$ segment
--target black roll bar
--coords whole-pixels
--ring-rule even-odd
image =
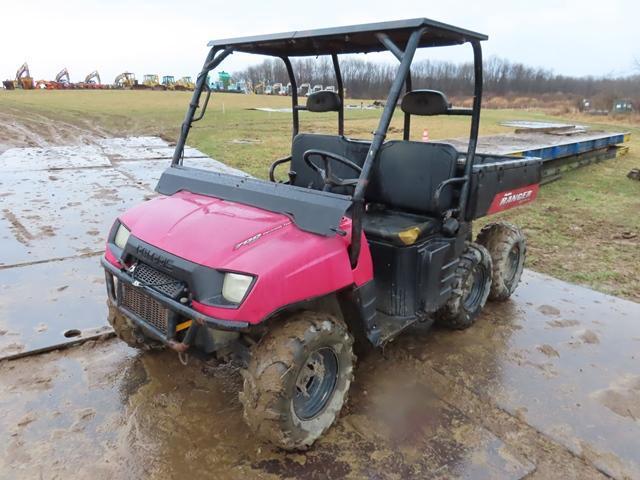
[[[198,74],[194,91],[190,104],[181,127],[180,133],[172,159],[172,166],[179,165],[182,163],[183,152],[189,130],[199,104],[200,97],[207,81],[208,72],[216,67],[228,56],[233,52],[233,48],[227,48],[223,50],[214,47],[210,51],[200,73]]]
[[[389,94],[377,128],[374,132],[373,139],[362,168],[362,172],[355,189],[353,197],[352,232],[350,255],[351,266],[356,267],[361,247],[362,225],[362,219],[364,212],[364,195],[368,185],[373,165],[377,158],[379,150],[386,137],[386,134],[414,56],[425,28],[423,27],[412,32],[409,38],[394,80],[391,86]],[[386,39],[389,43],[393,43],[390,39]]]
[[[404,52],[396,46],[386,33],[378,33],[376,36],[383,45],[401,62]],[[403,140],[410,140],[410,128],[411,116],[408,112],[404,114],[403,135]],[[407,93],[412,90],[412,82],[410,68],[407,74],[405,92]]]
[[[460,217],[464,220],[468,219],[466,209],[471,186],[471,176],[475,159],[475,155],[479,130],[481,107],[481,100],[483,88],[483,73],[482,52],[479,40],[472,40],[471,43],[473,49],[474,63],[474,95],[471,119],[470,136],[465,166],[464,176],[465,180],[462,186],[459,204]]]
[[[298,100],[297,85],[294,71],[289,57],[281,57],[285,64],[291,85],[292,109],[292,140],[299,132],[299,115]]]
[[[344,135],[344,90],[342,77],[337,54],[333,53],[332,52],[331,56],[335,73],[338,91],[338,93],[340,100],[340,108],[338,114],[338,132],[340,136]]]

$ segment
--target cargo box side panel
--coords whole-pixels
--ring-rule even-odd
[[[467,220],[475,219],[532,202],[537,196],[542,173],[542,160],[538,158],[521,158],[498,156],[480,156],[478,164],[474,165],[471,181],[471,190],[470,199],[467,210]]]

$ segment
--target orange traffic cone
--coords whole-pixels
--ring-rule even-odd
[[[425,128],[423,132],[422,139],[423,142],[428,142],[429,140],[429,134],[428,129]]]

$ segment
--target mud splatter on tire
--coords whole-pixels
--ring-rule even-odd
[[[344,323],[334,316],[327,313],[305,311],[295,314],[269,331],[252,350],[252,356],[247,369],[243,371],[244,387],[239,398],[244,407],[244,417],[247,424],[260,437],[286,450],[305,450],[315,442],[334,422],[347,400],[348,391],[352,382],[355,359],[352,348],[353,340]],[[331,349],[335,354],[338,366],[335,381],[335,385],[322,410],[310,419],[300,418],[295,411],[294,402],[299,374],[312,353],[324,348]]]

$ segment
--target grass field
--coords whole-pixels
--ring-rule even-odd
[[[630,153],[621,158],[567,173],[562,179],[544,187],[537,202],[530,206],[503,213],[501,217],[522,226],[528,235],[530,248],[528,266],[535,270],[640,302],[640,183],[627,179],[626,174],[632,167],[640,167],[640,129],[637,122],[599,117],[596,121],[616,123],[597,127],[631,131]],[[48,139],[56,129],[67,133],[53,138],[59,142],[70,141],[81,132],[103,135],[159,135],[168,140],[175,140],[191,94],[179,92],[103,91],[0,91],[0,145],[36,145]],[[259,177],[266,177],[270,162],[289,153],[291,137],[290,114],[246,110],[251,107],[289,107],[289,98],[221,94],[213,95],[206,117],[194,125],[188,143],[215,158]],[[485,110],[482,115],[481,135],[511,131],[498,123],[506,119],[592,121],[590,117],[561,118],[540,112],[520,110]],[[468,119],[461,117],[415,118],[411,138],[420,139],[424,128],[428,128],[431,139],[468,135]],[[346,135],[358,138],[369,138],[381,112],[374,110],[346,110]],[[336,114],[315,114],[301,112],[302,131],[336,133]],[[396,113],[390,131],[389,138],[401,138],[402,116]]]

